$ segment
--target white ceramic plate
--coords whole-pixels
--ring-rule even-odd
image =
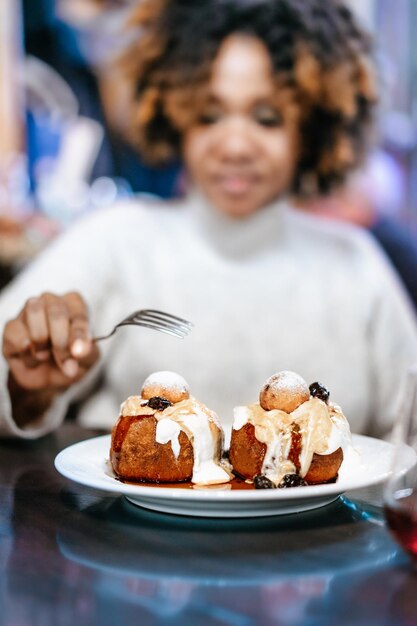
[[[226,484],[208,488],[183,489],[174,487],[164,487],[122,483],[113,476],[109,463],[110,435],[105,435],[71,445],[59,453],[55,460],[55,467],[64,476],[80,484],[97,489],[122,495],[135,504],[155,511],[184,515],[211,517],[255,517],[293,513],[321,507],[333,501],[346,491],[370,486],[381,482],[388,476],[393,446],[385,441],[359,435],[352,435],[354,449],[344,460],[337,483],[284,489],[264,490],[230,490]],[[412,466],[416,460],[416,454],[410,447],[409,454],[404,456],[404,469]]]

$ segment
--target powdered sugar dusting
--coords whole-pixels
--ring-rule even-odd
[[[262,408],[266,410],[272,410],[276,409],[285,411],[289,413],[302,403],[309,399],[310,395],[309,387],[302,377],[294,372],[284,370],[273,375],[267,380],[261,390],[259,398]]]
[[[184,378],[176,372],[168,371],[159,371],[151,374],[147,377],[143,385],[143,390],[150,386],[158,385],[168,390],[181,393],[185,392],[189,394],[189,388],[188,384]]]
[[[308,391],[308,386],[305,380],[298,374],[292,371],[285,370],[273,375],[266,381],[265,386],[268,385],[272,387],[279,392],[283,391],[295,394],[302,394]]]

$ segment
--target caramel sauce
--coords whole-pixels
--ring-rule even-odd
[[[291,433],[291,446],[288,457],[288,460],[292,462],[295,467],[297,472],[299,472],[301,467],[300,458],[302,447],[302,436],[300,430],[299,424],[294,424]]]
[[[145,482],[137,481],[127,481],[120,478],[116,479],[125,484],[142,486],[156,488],[183,489],[213,490],[211,491],[219,490],[223,490],[226,488],[232,490],[251,490],[255,489],[253,483],[247,483],[242,478],[235,477],[230,482],[226,483],[211,485],[197,485],[189,481],[185,482],[167,483]]]

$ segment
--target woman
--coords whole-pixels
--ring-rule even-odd
[[[0,318],[6,322],[3,343],[4,358],[1,427],[4,434],[32,438],[53,430],[62,420],[70,401],[86,394],[100,372],[105,382],[100,391],[88,397],[79,419],[90,425],[111,425],[125,396],[138,392],[143,380],[152,370],[176,370],[187,379],[194,394],[218,412],[225,423],[231,422],[232,406],[256,400],[261,385],[268,376],[281,369],[295,370],[309,382],[319,379],[330,389],[331,397],[343,407],[354,431],[384,436],[393,424],[404,373],[417,356],[416,321],[395,275],[368,236],[349,226],[322,222],[291,210],[290,196],[325,191],[341,181],[361,159],[375,97],[368,41],[343,5],[319,0],[204,0],[196,4],[180,0],[143,1],[131,21],[142,33],[126,55],[125,66],[130,81],[134,116],[132,126],[142,151],[151,159],[160,161],[181,154],[186,164],[188,191],[184,199],[174,205],[133,203],[88,216],[54,243],[4,293],[0,302]],[[175,313],[193,321],[196,327],[184,343],[147,330],[125,329],[104,344],[101,358],[90,335],[104,333],[134,309],[150,307]]]

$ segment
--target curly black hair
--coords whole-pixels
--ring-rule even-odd
[[[212,64],[223,41],[231,34],[240,33],[257,37],[265,44],[270,54],[275,78],[280,88],[289,91],[298,111],[302,147],[292,191],[299,196],[328,191],[344,180],[347,173],[358,164],[366,151],[376,102],[376,91],[371,39],[355,21],[349,9],[340,0],[143,0],[132,15],[130,25],[138,30],[138,35],[124,55],[123,62],[131,89],[134,137],[144,157],[158,163],[181,155],[181,136],[189,124],[194,123],[209,81]]]

